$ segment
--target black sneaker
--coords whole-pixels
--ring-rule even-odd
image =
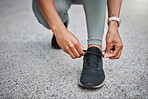
[[[52,43],[52,47],[56,49],[61,49],[56,40],[55,36],[53,34],[51,45]],[[68,23],[68,19],[64,24],[67,29]]]
[[[82,73],[80,79],[79,86],[86,88],[91,88],[93,89],[102,87],[105,83],[105,76],[103,68],[103,63],[102,58],[103,54],[101,52],[99,48],[95,47],[91,47],[89,48],[87,49],[89,50],[85,50],[86,52],[83,59],[83,68]]]

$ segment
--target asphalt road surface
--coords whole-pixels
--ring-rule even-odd
[[[24,98],[43,99],[47,98],[52,99],[92,99],[111,98],[115,99],[122,98],[129,98],[148,99],[148,18],[148,5],[148,0],[123,0],[121,12],[120,17],[122,20],[121,26],[119,29],[124,46],[121,58],[117,60],[104,59],[104,68],[106,76],[106,82],[105,86],[100,89],[95,90],[91,90],[83,89],[78,87],[78,83],[80,76],[82,68],[82,58],[72,60],[69,55],[68,55],[61,50],[52,49],[51,44],[52,32],[46,29],[41,25],[37,21],[32,11],[31,4],[31,0],[0,0],[0,98],[6,98],[19,99]],[[72,5],[69,11],[70,21],[68,29],[73,32],[80,41],[84,48],[87,48],[87,34],[85,18],[83,8],[81,5]],[[103,49],[105,49],[105,36],[107,29],[107,24],[105,24],[105,31],[103,39]]]

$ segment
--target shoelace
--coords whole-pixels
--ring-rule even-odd
[[[100,54],[93,53],[87,50],[83,50],[84,52],[94,55],[102,56],[104,59],[104,55],[102,53]],[[115,49],[115,45],[111,46],[114,48],[109,49],[113,51],[115,50]],[[105,50],[104,50],[100,52],[105,52]]]
[[[88,60],[88,57],[83,61],[87,62],[87,66],[90,67],[94,68],[98,68],[98,61],[100,60],[100,58],[96,60],[97,59],[92,59],[88,61],[85,60]],[[99,54],[91,52],[87,50],[83,50],[84,52],[88,54],[95,55],[103,57],[105,56],[101,53]],[[93,61],[93,64],[97,64],[92,66],[91,64],[92,64]],[[101,51],[104,52],[106,50]],[[95,67],[93,66],[97,66],[97,67]]]

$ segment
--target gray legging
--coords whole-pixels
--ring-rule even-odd
[[[89,45],[93,44],[102,46],[102,38],[104,31],[105,16],[106,10],[106,0],[54,0],[55,4],[55,6],[60,17],[64,24],[65,23],[67,19],[68,21],[68,14],[67,12],[71,5],[72,4],[83,4],[84,9],[86,17],[87,28],[88,34],[88,45]],[[40,23],[48,29],[50,29],[50,26],[49,25],[43,16],[39,9],[35,0],[33,0],[32,6],[33,10],[34,13],[36,17],[39,22]]]

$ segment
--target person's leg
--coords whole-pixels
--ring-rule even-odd
[[[83,0],[83,5],[86,17],[87,28],[88,32],[88,48],[84,56],[83,63],[83,68],[82,73],[80,79],[79,86],[87,88],[99,88],[103,86],[105,82],[105,74],[103,68],[103,62],[102,55],[103,57],[101,50],[102,50],[101,45],[102,47],[102,38],[104,31],[105,16],[106,10],[106,0]]]
[[[106,0],[83,0],[83,5],[86,17],[87,26],[88,36],[88,47],[94,46],[99,47],[100,51],[101,49],[102,43],[102,39],[104,31],[105,16],[106,12]]]
[[[64,24],[68,19],[68,9],[70,8],[71,4],[71,0],[54,0],[55,4],[55,6],[60,17]],[[40,23],[45,27],[48,29],[50,29],[50,27],[46,20],[42,14],[40,10],[37,5],[36,1],[34,0],[32,2],[32,8],[34,13],[36,17],[39,22]]]

